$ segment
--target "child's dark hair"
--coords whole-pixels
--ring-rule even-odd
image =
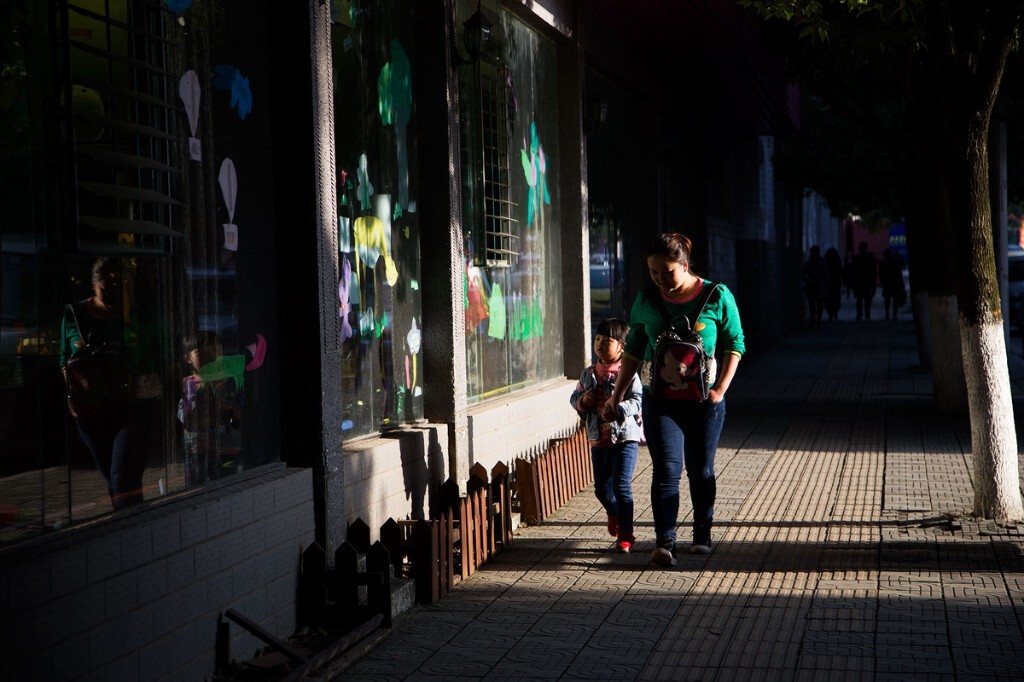
[[[616,339],[622,343],[625,344],[629,329],[628,323],[623,320],[616,318],[607,318],[597,325],[596,334]]]
[[[209,348],[221,342],[219,336],[215,331],[209,330],[200,330],[196,332],[185,334],[182,340],[182,349],[185,356],[195,350]]]

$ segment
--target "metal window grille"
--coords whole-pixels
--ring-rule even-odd
[[[517,262],[521,251],[519,225],[514,216],[517,204],[512,200],[510,155],[512,122],[510,111],[509,71],[506,66],[492,64],[482,60],[478,63],[480,105],[479,110],[481,189],[478,209],[481,220],[477,223],[480,233],[475,242],[483,247],[477,258],[477,264],[492,267],[509,267]]]
[[[75,156],[75,173],[77,223],[88,230],[78,238],[88,240],[91,234],[135,235],[129,241],[135,248],[163,250],[162,238],[182,235],[174,226],[174,213],[182,204],[173,197],[180,173],[174,77],[167,53],[173,46],[165,30],[166,13],[158,1],[126,2],[123,15],[114,14],[109,1],[88,7],[68,1],[64,15],[67,56],[64,65],[69,125]]]

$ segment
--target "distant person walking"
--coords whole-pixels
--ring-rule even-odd
[[[808,302],[810,319],[810,327],[815,328],[820,327],[822,319],[824,306],[827,295],[828,269],[820,254],[820,247],[816,245],[810,248],[810,258],[805,262],[802,272],[803,291]]]
[[[837,248],[832,247],[826,251],[824,259],[828,272],[826,290],[825,308],[829,322],[838,319],[838,312],[841,304],[843,281],[843,264]]]
[[[890,321],[890,307],[891,309],[891,319],[896,322],[899,308],[906,303],[906,291],[903,276],[903,265],[902,258],[891,249],[886,249],[882,261],[879,266],[879,278],[881,283],[885,312],[885,319]]]
[[[877,267],[875,258],[868,250],[867,243],[862,241],[858,245],[859,252],[854,258],[851,264],[851,281],[856,299],[856,319],[868,321],[871,319],[871,309],[872,301],[876,291]]]

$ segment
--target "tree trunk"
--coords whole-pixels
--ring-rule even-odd
[[[1017,446],[1003,328],[998,322],[971,325],[961,316],[961,330],[966,380],[970,404],[970,415],[975,491],[974,512],[977,516],[1008,522],[1024,519],[1019,480]]]
[[[963,123],[964,137],[954,136],[949,145],[950,205],[953,229],[953,250],[960,256],[953,261],[959,311],[959,321],[971,425],[976,515],[1004,522],[1024,519],[1018,472],[1018,456],[1007,359],[994,257],[988,171],[988,113],[960,105],[955,118]]]
[[[940,295],[929,292],[927,303],[927,313],[933,365],[932,369],[934,406],[942,413],[966,413],[968,409],[968,395],[965,377],[961,334],[957,311],[958,307],[956,297],[952,295]]]

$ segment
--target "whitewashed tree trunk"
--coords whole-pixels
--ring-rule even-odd
[[[936,409],[948,413],[967,413],[968,403],[964,373],[963,351],[961,340],[957,301],[954,295],[944,296],[928,294],[928,319],[930,324],[932,360],[933,393]]]
[[[961,318],[961,333],[966,383],[970,398],[970,415],[976,515],[1005,523],[1024,519],[1018,468],[1018,454],[1003,326],[993,320],[971,327]]]

